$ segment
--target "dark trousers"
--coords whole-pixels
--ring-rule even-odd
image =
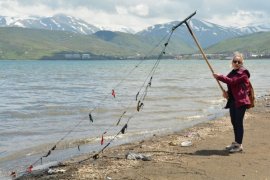
[[[231,122],[233,127],[235,139],[235,142],[239,143],[237,144],[242,144],[243,137],[244,133],[243,121],[246,110],[247,109],[246,106],[242,106],[237,108],[236,109],[235,104],[236,103],[232,102],[230,104],[230,112]]]

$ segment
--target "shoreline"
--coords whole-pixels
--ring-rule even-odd
[[[268,139],[270,135],[268,131],[270,127],[269,121],[270,117],[270,95],[265,95],[256,102],[256,107],[249,110],[246,114],[244,123],[245,131],[243,144],[244,148],[244,153],[230,154],[223,148],[232,142],[233,134],[231,125],[228,115],[218,119],[198,124],[190,128],[170,134],[160,136],[156,135],[145,140],[130,143],[107,148],[96,160],[92,159],[93,154],[82,155],[64,162],[57,166],[50,168],[48,174],[48,168],[46,171],[30,174],[16,179],[231,179],[237,179],[241,178],[250,179],[270,179],[270,173],[268,169],[270,166],[270,154],[268,153],[270,146]],[[132,160],[126,158],[128,153],[133,153],[133,154],[149,158],[145,160],[140,159]],[[182,147],[181,143],[189,141],[193,144],[187,147]],[[77,162],[90,158],[80,163]]]

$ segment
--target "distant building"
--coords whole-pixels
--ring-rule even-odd
[[[69,54],[64,54],[65,59],[82,59],[81,56],[81,54],[77,53],[71,53]]]
[[[81,59],[91,59],[91,55],[89,54],[82,54],[81,57]]]

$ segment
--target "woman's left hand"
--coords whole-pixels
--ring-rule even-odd
[[[220,74],[213,73],[213,76],[216,80],[217,78],[219,75]]]

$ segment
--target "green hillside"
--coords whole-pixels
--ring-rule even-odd
[[[182,54],[190,54],[195,52],[194,48],[193,48],[188,45],[183,41],[176,38],[177,37],[172,36],[172,37],[170,40],[166,50],[166,55],[172,56]],[[163,39],[165,40],[161,42],[162,37],[148,36],[150,37],[143,37],[142,41],[143,41],[151,46],[151,49],[154,49],[153,54],[153,55],[156,54],[160,53],[161,51],[164,47],[165,41],[168,39]],[[160,46],[157,46],[158,45]]]
[[[161,42],[162,38],[163,37],[142,37],[138,35],[135,35],[126,33],[118,32],[104,31],[100,31],[96,33],[95,32],[95,36],[101,39],[117,45],[144,56],[156,56],[160,53],[164,46],[164,44],[167,39],[163,39]],[[182,41],[176,40],[178,39],[171,38],[171,39],[168,46],[166,51],[167,55],[176,55],[182,53],[191,53],[195,50]]]
[[[163,48],[166,38],[161,41],[162,37],[149,36],[145,37],[121,32],[100,31],[92,35],[84,35],[61,31],[55,31],[30,29],[11,27],[0,27],[0,59],[66,59],[68,55],[72,54],[79,55],[78,59],[82,58],[83,55],[88,55],[88,59],[97,59],[104,58],[108,59],[119,58],[132,58],[153,57],[157,57]],[[208,53],[230,53],[235,51],[270,54],[270,32],[265,32],[263,33],[255,33],[251,35],[231,39],[224,41],[205,50]],[[190,54],[198,50],[195,50],[179,39],[172,37],[166,50],[165,56],[169,57],[181,54]],[[69,56],[69,59],[73,59],[73,56]]]
[[[246,36],[244,36],[227,40],[223,41],[216,45],[207,48],[206,52],[209,53],[230,53],[236,51],[245,52],[258,53],[269,54],[270,52],[270,32],[259,32],[261,33],[256,33]]]
[[[123,52],[120,47],[110,43],[105,42],[91,36],[76,34],[68,32],[59,31],[37,30],[33,29],[15,28],[0,28],[0,59],[40,59],[46,56],[50,57],[57,53],[66,52],[88,52],[97,55],[112,56],[127,55],[133,52],[128,51]]]
[[[160,39],[147,39],[139,36],[126,33],[116,32],[109,32],[114,34],[110,39],[106,39],[106,37],[102,37],[95,35],[82,35],[69,32],[30,29],[11,27],[2,27],[0,30],[0,59],[52,59],[63,58],[63,54],[78,53],[84,53],[89,54],[93,57],[118,58],[135,57],[139,55],[142,57],[156,55],[161,51],[162,47],[156,48],[155,51],[150,52]],[[167,51],[171,54],[179,54],[179,48],[185,49],[187,53],[190,52],[194,49],[180,43],[176,43],[172,41],[173,46]],[[62,53],[62,57],[58,55]]]
[[[152,54],[148,54],[149,50],[154,47],[152,45],[143,39],[136,35],[121,32],[103,31],[99,31],[93,35],[95,37],[99,39],[118,46],[122,48],[123,51],[129,50],[127,51],[134,52],[130,55],[138,55],[145,56],[150,55]]]

